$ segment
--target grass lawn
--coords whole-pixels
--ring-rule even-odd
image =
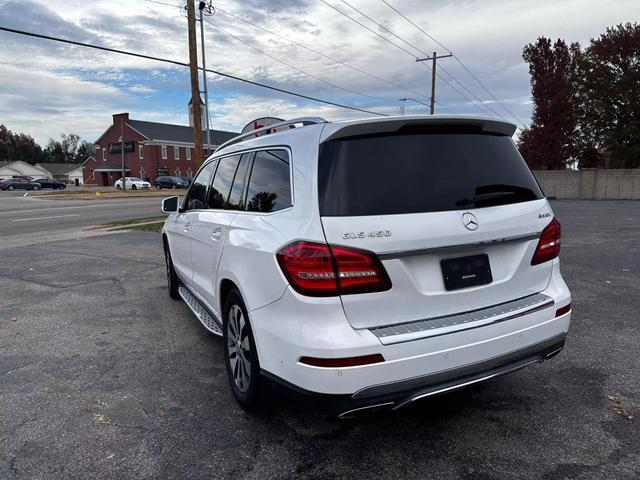
[[[160,232],[163,226],[166,216],[155,216],[153,217],[139,218],[114,221],[104,225],[104,226],[113,230],[130,230],[150,232]],[[109,228],[111,227],[118,227],[116,228]]]

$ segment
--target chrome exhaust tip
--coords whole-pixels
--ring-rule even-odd
[[[384,403],[369,405],[349,410],[342,413],[337,416],[341,419],[353,418],[371,413],[375,411],[381,410],[385,410],[389,409],[393,406],[395,402],[386,402]]]

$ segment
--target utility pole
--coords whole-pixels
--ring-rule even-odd
[[[191,88],[193,107],[194,138],[195,148],[195,165],[198,169],[204,160],[203,151],[201,115],[199,84],[199,79],[197,59],[197,43],[195,21],[195,0],[187,0],[188,41]]]
[[[432,69],[431,90],[430,109],[430,113],[432,116],[435,112],[435,102],[436,80],[436,76],[437,60],[443,58],[451,57],[454,55],[450,53],[450,54],[438,56],[437,52],[433,52],[433,56],[421,59],[417,57],[416,62],[422,62],[432,60]]]
[[[122,183],[122,188],[124,192],[126,189],[126,180],[125,176],[126,174],[125,165],[124,142],[124,121],[121,117],[121,128],[120,143],[121,149],[122,177],[121,175]]]
[[[210,122],[209,116],[208,93],[208,87],[206,73],[205,45],[204,30],[204,14],[212,15],[212,7],[204,1],[200,1],[199,3],[200,19],[201,44],[202,54],[203,89],[204,93],[205,119],[206,127],[206,136],[208,149],[212,148],[211,147]]]

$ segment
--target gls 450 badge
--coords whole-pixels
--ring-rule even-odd
[[[373,238],[377,238],[390,237],[392,234],[390,230],[378,230],[380,231],[358,232],[350,232],[342,234],[342,238],[346,240],[349,239],[361,239],[366,237]]]

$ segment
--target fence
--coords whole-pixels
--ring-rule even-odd
[[[586,169],[578,171],[568,170],[537,170],[533,171],[546,196],[561,199],[640,199],[640,169]]]

